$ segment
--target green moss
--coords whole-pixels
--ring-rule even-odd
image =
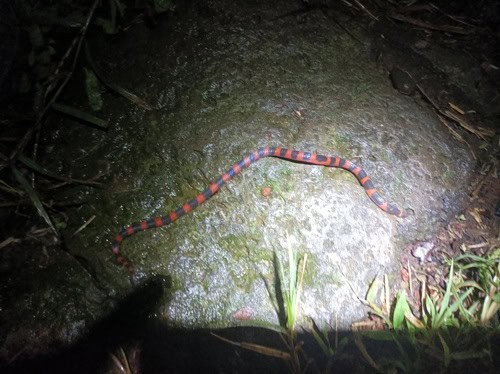
[[[448,186],[456,182],[457,178],[457,173],[454,171],[450,169],[447,170],[447,171],[442,174],[443,183],[447,186]]]
[[[364,82],[359,82],[351,87],[351,97],[353,102],[358,102],[363,100],[372,96],[372,89],[371,85]]]
[[[306,266],[304,275],[303,276],[303,286],[309,286],[313,285],[317,282],[316,273],[317,275],[320,268],[317,257],[313,255],[310,253],[308,253]],[[300,258],[301,256],[301,262],[300,267],[302,267],[302,261],[304,261],[304,253],[301,253]]]
[[[251,226],[247,226],[243,235],[229,234],[219,239],[219,245],[226,251],[231,254],[236,261],[245,260],[251,256],[254,261],[256,255],[263,252],[259,247],[263,240],[263,236],[262,232]]]
[[[352,138],[348,135],[342,134],[335,132],[329,136],[328,146],[331,150],[332,154],[329,156],[339,156],[348,154],[350,150],[352,143]]]
[[[289,178],[295,175],[295,171],[285,165],[277,171],[276,176],[266,178],[263,184],[256,187],[255,192],[258,195],[260,195],[263,188],[267,187],[271,187],[273,195],[281,195],[284,193],[292,191],[295,187],[295,183]]]
[[[392,159],[392,154],[390,150],[389,149],[385,149],[385,151],[381,152],[380,155],[380,160],[385,162],[390,163]]]
[[[396,174],[396,178],[394,182],[394,190],[401,191],[405,190],[404,189],[404,183],[406,179],[402,171],[400,171]]]
[[[231,251],[235,248],[241,247],[243,245],[243,241],[241,238],[234,234],[229,234],[229,235],[222,237],[219,241],[219,243],[223,249],[227,251]]]

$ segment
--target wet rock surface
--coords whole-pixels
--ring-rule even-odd
[[[104,116],[112,123],[108,132],[66,126],[51,134],[48,143],[57,145],[44,157],[62,173],[89,176],[99,171],[107,175],[105,189],[75,189],[66,197],[82,197],[88,202],[72,214],[64,237],[70,253],[85,266],[78,283],[97,284],[92,297],[84,297],[94,289],[73,288],[80,306],[52,316],[61,325],[54,330],[69,331],[78,315],[82,328],[102,310],[108,310],[131,289],[128,273],[116,264],[110,248],[111,239],[121,227],[144,218],[166,214],[185,203],[254,148],[276,146],[340,156],[362,165],[386,199],[411,212],[404,220],[387,215],[370,202],[360,184],[349,172],[267,158],[251,166],[195,211],[166,228],[137,234],[123,242],[122,250],[145,279],[160,275],[172,278],[168,300],[159,303],[157,317],[179,327],[225,327],[238,323],[238,312],[245,310],[244,317],[258,322],[279,323],[274,304],[275,256],[287,267],[288,248],[308,255],[299,310],[299,323],[306,324],[309,317],[322,324],[337,320],[342,330],[366,314],[355,296],[363,297],[372,278],[382,273],[397,278],[398,256],[405,243],[423,239],[435,233],[440,223],[455,215],[466,197],[465,185],[473,173],[474,161],[467,147],[453,138],[421,95],[403,96],[394,88],[379,60],[369,53],[373,41],[360,31],[354,37],[336,22],[342,16],[316,9],[291,15],[290,2],[244,5],[226,1],[213,1],[201,6],[181,10],[151,30],[139,24],[112,40],[95,39],[90,43],[97,60],[109,79],[129,89],[150,103],[154,110],[147,111],[113,95],[106,96]],[[59,308],[68,290],[49,278],[45,287],[56,289],[53,304]],[[97,217],[84,230],[72,235],[91,216]],[[81,309],[89,309],[89,315],[81,316]],[[57,335],[57,340],[72,340]]]

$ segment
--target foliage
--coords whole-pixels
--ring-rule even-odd
[[[299,286],[298,277],[299,273],[298,270],[299,260],[296,251],[292,249],[292,247],[288,242],[288,277],[285,276],[283,263],[279,264],[281,280],[281,284],[284,284],[284,280],[288,280],[288,287],[281,291],[285,303],[286,311],[286,325],[284,327],[289,331],[294,331],[296,320],[296,316],[299,298]],[[303,264],[305,264],[307,257],[306,257]],[[303,270],[301,274],[303,275]]]
[[[15,58],[19,66],[12,78],[12,89],[16,95],[9,105],[13,113],[12,118],[5,118],[5,131],[17,134],[28,126],[24,135],[15,140],[18,142],[1,153],[0,170],[7,171],[2,176],[5,184],[13,183],[18,186],[3,190],[6,196],[2,196],[4,201],[15,199],[10,205],[25,204],[26,199],[34,206],[40,217],[58,237],[57,225],[52,224],[51,213],[43,199],[49,200],[40,188],[41,183],[35,183],[35,177],[42,176],[70,183],[97,185],[94,179],[83,181],[58,175],[47,171],[36,162],[39,134],[48,113],[54,110],[63,115],[75,118],[87,125],[104,130],[108,125],[106,121],[73,106],[59,102],[67,84],[79,66],[82,45],[86,43],[86,34],[89,27],[98,26],[107,34],[114,34],[122,31],[131,23],[144,17],[153,17],[159,13],[174,10],[173,0],[144,0],[142,8],[134,8],[137,3],[131,0],[115,0],[99,1],[69,0],[58,2],[43,2],[36,0],[20,0],[10,7],[16,9],[15,15],[21,17],[14,22],[19,28],[17,34],[23,31],[28,37],[29,44]],[[90,110],[97,111],[103,107],[102,91],[104,86],[146,110],[152,109],[146,102],[130,92],[104,79],[87,52],[86,57],[90,68],[83,67],[85,80],[82,84],[86,89]],[[26,113],[26,106],[31,106],[33,110]],[[28,171],[26,167],[32,172],[31,177],[27,176]],[[68,35],[74,38],[70,41],[66,40]],[[21,108],[16,114],[16,104]],[[11,46],[15,52],[17,46]],[[35,144],[30,148],[35,137]]]
[[[450,261],[448,277],[445,288],[429,289],[422,280],[420,310],[413,311],[405,291],[398,291],[391,302],[389,282],[385,275],[384,282],[377,278],[372,282],[363,301],[384,324],[381,329],[363,331],[353,328],[353,340],[346,337],[339,340],[336,331],[334,343],[326,326],[320,329],[312,320],[310,332],[326,361],[322,372],[331,372],[336,362],[344,357],[351,342],[355,344],[368,365],[379,372],[421,372],[431,369],[439,372],[459,369],[465,363],[469,368],[471,362],[480,370],[482,364],[487,367],[493,367],[491,342],[499,337],[498,304],[499,299],[500,249],[487,256],[463,255]],[[291,373],[303,372],[316,363],[311,359],[304,361],[308,347],[299,344],[295,330],[301,280],[297,281],[299,273],[303,275],[305,270],[306,256],[300,273],[298,255],[288,242],[288,273],[286,277],[283,264],[274,255],[275,269],[280,275],[276,283],[276,299],[282,301],[286,315],[280,328],[271,328],[279,332],[288,348],[288,352],[251,343],[236,343],[220,337],[224,341],[267,356],[279,358],[287,362]],[[377,302],[377,295],[383,302],[381,306]]]
[[[495,318],[498,313],[500,305],[500,248],[498,248],[490,254],[484,257],[471,254],[465,254],[456,258],[458,271],[457,276],[456,288],[472,290],[467,302],[468,308],[461,308],[461,313],[470,325],[475,326],[488,326],[493,324]],[[457,298],[457,291],[453,293]],[[471,276],[467,276],[470,272]]]
[[[174,10],[175,6],[174,1],[172,0],[153,0],[153,2],[154,8],[157,13],[160,13]]]
[[[103,105],[103,101],[101,93],[101,87],[98,79],[92,70],[84,68],[85,76],[85,85],[89,104],[94,111],[97,111],[101,109]]]
[[[381,318],[388,328],[381,331],[371,331],[358,333],[356,343],[362,354],[372,367],[379,371],[396,370],[419,372],[435,365],[443,370],[449,370],[452,365],[458,366],[466,360],[491,360],[492,353],[490,343],[499,332],[497,316],[500,291],[498,280],[500,270],[498,250],[484,258],[472,255],[462,255],[451,261],[446,289],[437,289],[435,295],[431,296],[423,281],[422,288],[422,304],[420,312],[415,313],[411,310],[405,291],[397,292],[393,308],[384,310],[375,303],[375,296],[380,289],[380,282],[374,282],[367,293],[367,302],[374,314]],[[361,336],[375,340],[392,342],[396,347],[398,354],[376,361],[370,356]],[[389,291],[387,286],[382,292],[386,297]],[[476,276],[477,281],[468,279]]]
[[[287,275],[285,275],[285,267],[279,259],[278,255],[274,253],[273,260],[273,264],[275,271],[275,284],[276,310],[281,326],[264,326],[272,331],[278,331],[288,351],[278,349],[257,344],[245,342],[235,342],[214,334],[212,334],[218,338],[231,344],[249,350],[271,357],[279,358],[285,361],[289,368],[290,372],[297,373],[303,373],[302,364],[299,355],[301,351],[301,344],[297,340],[295,328],[298,304],[301,285],[307,259],[307,255],[303,258],[301,271],[299,273],[299,265],[301,262],[297,253],[290,244],[289,238],[287,237],[288,260]],[[328,346],[328,341],[318,334],[318,338],[325,348]]]

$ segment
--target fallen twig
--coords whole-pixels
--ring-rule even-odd
[[[110,81],[104,77],[104,75],[93,61],[88,45],[89,44],[85,44],[85,53],[88,61],[92,69],[99,80],[106,86],[114,92],[146,110],[150,111],[152,109],[151,105],[141,98],[120,86]]]
[[[74,232],[71,236],[72,237],[73,237],[86,228],[96,217],[94,214],[89,220],[88,220]]]
[[[0,242],[0,249],[2,249],[7,246],[13,243],[17,243],[21,242],[21,240],[17,238],[13,237],[10,237]]]
[[[30,169],[48,177],[54,179],[67,183],[96,186],[101,186],[102,183],[94,181],[102,176],[100,173],[93,177],[86,180],[77,179],[61,176],[54,173],[48,170],[41,166],[31,159],[21,154],[18,156],[18,160]]]
[[[475,30],[467,30],[457,26],[445,25],[442,26],[438,25],[434,25],[430,23],[420,20],[408,17],[394,11],[389,13],[390,17],[399,21],[408,23],[418,27],[424,28],[424,29],[440,31],[453,33],[457,34],[466,35],[471,34]]]
[[[60,95],[70,79],[75,68],[80,52],[82,43],[87,30],[96,8],[100,0],[95,0],[90,9],[85,23],[82,27],[77,37],[73,41],[70,47],[62,58],[56,71],[56,74],[68,57],[73,51],[76,48],[74,55],[73,62],[69,73],[65,74],[65,78],[54,94],[42,110],[39,112],[38,117],[34,125],[30,127],[9,157],[11,161],[16,158],[18,154],[22,153],[24,149],[32,137],[35,132],[39,130],[48,111]],[[45,97],[47,97],[49,92],[53,90],[54,84],[50,84],[47,88]]]
[[[487,141],[487,137],[493,136],[494,132],[491,130],[480,127],[476,128],[469,124],[465,118],[461,114],[452,112],[446,109],[442,114],[459,124],[462,127],[469,132],[474,134],[483,140]]]
[[[56,228],[53,224],[42,203],[39,196],[29,183],[21,172],[13,166],[11,168],[16,179],[28,196],[37,210],[39,215],[44,219],[47,224],[57,237],[59,237],[59,233]]]
[[[443,116],[438,113],[437,116],[440,121],[445,125],[453,136],[459,141],[466,144],[470,150],[474,159],[477,160],[477,158],[470,145],[456,130],[452,128],[452,127]]]
[[[460,112],[465,113],[455,105],[449,102],[450,107],[458,109],[456,114],[449,111],[441,109],[433,99],[425,92],[420,85],[416,84],[417,88],[422,95],[434,108],[438,114],[439,119],[450,131],[458,140],[465,143],[469,148],[474,158],[477,159],[471,147],[460,134],[451,127],[444,119],[445,117],[455,122],[466,130],[474,134],[484,140],[488,137],[494,135],[492,131],[481,127],[475,128],[471,125],[463,118],[458,114]]]
[[[377,17],[370,12],[359,0],[353,0],[360,9],[366,13],[373,19],[377,21],[378,21],[378,17]]]
[[[108,121],[102,119],[85,112],[69,106],[58,103],[53,103],[52,108],[62,113],[76,118],[82,121],[87,122],[103,130],[107,130],[108,126]]]
[[[211,331],[211,335],[212,335],[221,340],[232,345],[248,350],[261,354],[268,356],[282,359],[287,361],[291,361],[291,357],[289,353],[269,347],[253,343],[243,342],[237,342],[230,340],[212,332]]]

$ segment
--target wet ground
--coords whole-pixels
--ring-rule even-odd
[[[425,27],[412,24],[413,14],[391,11],[374,22],[367,12],[320,4],[249,2],[239,4],[217,1],[178,7],[176,12],[159,18],[154,29],[142,22],[113,37],[105,38],[98,32],[89,37],[90,51],[109,81],[131,90],[149,105],[133,104],[119,95],[104,94],[104,107],[97,114],[111,123],[107,132],[53,116],[43,136],[42,159],[54,171],[84,179],[100,176],[101,188],[75,185],[57,189],[53,199],[76,208],[55,208],[54,218],[64,237],[58,242],[32,218],[27,228],[13,211],[11,225],[3,228],[9,236],[25,238],[2,249],[3,356],[15,363],[58,344],[76,343],[61,354],[60,371],[92,342],[103,342],[85,356],[102,370],[111,351],[123,346],[130,354],[157,355],[146,331],[175,333],[167,328],[219,328],[242,323],[277,323],[274,255],[285,263],[288,247],[308,254],[309,262],[304,278],[300,322],[305,326],[309,317],[322,325],[336,321],[343,330],[367,314],[353,295],[363,295],[376,274],[388,273],[393,283],[408,287],[408,267],[424,272],[437,285],[446,279],[444,260],[461,252],[483,254],[498,246],[498,216],[494,213],[499,196],[496,158],[499,139],[493,134],[499,113],[498,81],[487,53],[496,54],[486,43],[491,30],[460,23],[459,29],[431,30],[428,22],[443,25],[441,18],[428,17]],[[408,219],[391,218],[372,204],[351,174],[341,170],[334,171],[273,159],[260,160],[197,210],[167,228],[136,235],[123,243],[122,248],[146,283],[137,290],[111,254],[110,241],[120,227],[146,217],[165,214],[189,200],[252,148],[280,146],[350,158],[364,167],[384,196],[408,211]],[[80,82],[75,80],[65,103],[88,109],[85,97],[77,94]],[[237,332],[234,339],[255,338],[254,333]],[[50,365],[51,355],[28,365]],[[210,336],[201,334],[200,346]]]

